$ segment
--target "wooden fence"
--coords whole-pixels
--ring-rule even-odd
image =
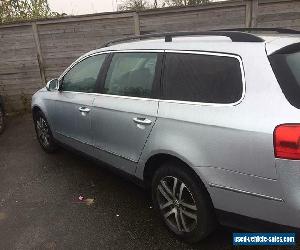
[[[137,12],[129,12],[107,13],[44,20],[0,26],[0,94],[4,96],[8,112],[18,112],[28,109],[31,99],[31,95],[38,89],[45,85],[45,81],[58,76],[75,59],[86,52],[99,47],[106,41],[117,38],[137,34],[145,34],[153,32],[187,30],[197,31],[210,29],[244,27],[286,27],[300,30],[300,0],[230,0],[232,1],[216,2],[196,7],[174,8],[167,8]]]

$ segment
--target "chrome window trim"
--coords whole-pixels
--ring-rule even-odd
[[[95,53],[80,57],[76,60],[62,73],[58,79],[60,82],[64,76],[75,66],[84,60],[91,57],[103,54],[107,54],[110,52],[106,51],[102,52],[104,51],[100,52],[95,52]],[[76,92],[79,93],[85,93],[83,92]],[[67,91],[70,92],[74,92],[72,91]],[[65,90],[64,92],[66,92]]]
[[[196,102],[190,101],[170,100],[166,99],[166,100],[162,99],[161,102],[171,103],[186,104],[192,105],[209,106],[223,106],[221,107],[228,106],[235,106],[239,104],[243,101],[244,98],[246,93],[246,86],[245,73],[244,66],[242,60],[240,56],[226,53],[212,52],[199,51],[179,50],[165,50],[166,53],[178,53],[187,54],[206,55],[224,57],[229,57],[237,59],[239,61],[242,79],[242,85],[243,91],[242,89],[242,94],[239,100],[233,103],[216,103]]]
[[[89,95],[100,96],[115,97],[113,98],[126,99],[139,100],[150,101],[160,101],[160,99],[151,98],[135,97],[128,96],[112,95],[108,94],[94,93],[77,92],[71,91],[60,91],[64,93],[82,94]]]
[[[115,50],[110,50],[106,51],[101,51],[86,55],[81,57],[76,60],[63,72],[58,79],[60,81],[74,66],[86,59],[90,57],[91,57],[103,54],[116,53],[124,53],[129,52],[127,53],[134,52],[154,52],[158,53],[160,52],[164,52],[164,50],[119,50],[121,51]],[[76,92],[79,93],[85,93],[83,92]],[[70,91],[68,92],[72,92],[74,91]]]
[[[156,53],[175,53],[196,54],[205,55],[218,56],[235,58],[239,61],[240,65],[242,79],[243,89],[241,98],[237,102],[225,104],[219,103],[211,103],[199,102],[187,101],[171,100],[159,99],[139,97],[135,97],[116,95],[105,94],[93,92],[93,93],[80,92],[70,91],[61,91],[64,93],[85,94],[99,96],[103,96],[119,98],[126,99],[139,100],[143,100],[150,101],[150,100],[168,103],[172,103],[192,105],[201,106],[211,106],[218,107],[235,106],[241,103],[245,97],[246,91],[246,84],[244,67],[243,62],[240,56],[232,54],[227,53],[213,52],[200,51],[180,50],[165,50],[155,49],[151,50],[147,49],[138,49],[136,50],[132,49],[127,50],[113,50],[96,52],[92,54],[87,55],[77,60],[70,65],[63,73],[59,78],[59,81],[76,65],[82,61],[90,57],[102,54],[117,53],[151,52]]]

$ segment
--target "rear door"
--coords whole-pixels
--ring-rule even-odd
[[[142,150],[153,127],[157,119],[158,103],[156,94],[158,91],[160,82],[161,66],[163,54],[158,51],[127,51],[122,52],[117,52],[112,54],[109,68],[108,68],[106,77],[103,81],[101,92],[94,100],[94,111],[92,115],[92,128],[95,148],[109,153],[113,156],[118,157],[134,162],[138,162]],[[133,170],[124,169],[128,172],[132,172]],[[121,168],[123,166],[115,166]]]

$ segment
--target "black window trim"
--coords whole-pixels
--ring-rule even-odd
[[[102,76],[101,79],[97,93],[104,96],[120,97],[124,98],[143,99],[159,100],[161,96],[161,86],[162,72],[164,56],[164,50],[159,50],[155,49],[151,50],[147,49],[140,49],[136,50],[120,50],[110,51],[110,55],[105,63],[104,68],[105,68],[104,72],[101,72]],[[154,78],[152,88],[152,92],[150,97],[136,97],[132,96],[114,95],[104,93],[104,88],[107,75],[109,69],[114,55],[117,53],[156,53],[157,55],[157,59]]]
[[[191,101],[173,100],[167,99],[165,95],[164,87],[165,77],[165,73],[164,75],[166,65],[165,64],[165,60],[164,58],[163,73],[161,84],[162,84],[161,89],[161,101],[166,102],[172,103],[187,104],[193,105],[210,106],[234,106],[238,105],[242,102],[245,97],[246,93],[246,87],[245,72],[243,63],[242,59],[239,55],[227,53],[219,52],[204,51],[186,50],[165,50],[164,56],[165,58],[167,53],[176,53],[202,55],[218,56],[223,57],[229,57],[237,59],[239,61],[240,65],[242,79],[243,89],[242,94],[239,100],[233,103],[213,103],[199,102]]]

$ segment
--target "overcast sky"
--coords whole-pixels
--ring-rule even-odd
[[[117,9],[117,5],[120,5],[124,0],[48,0],[48,2],[52,11],[55,11],[59,13],[65,13],[69,15],[91,14],[95,13],[104,12],[109,12],[116,11]],[[223,0],[212,0],[213,2],[218,1],[225,1]],[[162,1],[163,0],[158,0],[159,5]]]
[[[116,10],[116,3],[120,4],[122,0],[48,0],[48,2],[52,11],[56,11],[60,13],[65,12],[63,13],[76,15],[83,14],[87,14],[101,12],[107,12],[111,11]]]

